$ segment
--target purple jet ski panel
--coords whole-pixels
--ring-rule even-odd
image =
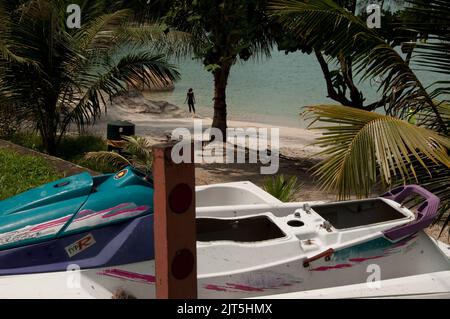
[[[69,236],[23,247],[12,248],[8,250],[0,251],[0,275],[8,275],[65,271],[69,265],[75,264],[82,268],[94,268],[146,261],[154,259],[153,234],[153,215],[146,215],[120,224],[116,224]]]
[[[414,193],[420,195],[426,199],[418,208],[416,218],[413,222],[393,228],[384,232],[385,237],[391,240],[396,241],[415,233],[429,226],[437,214],[440,201],[438,197],[419,185],[409,185],[396,188],[386,193],[381,196],[395,201],[401,203],[410,195]]]

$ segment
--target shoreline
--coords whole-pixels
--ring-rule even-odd
[[[143,136],[156,142],[165,141],[174,129],[181,128],[187,128],[192,134],[194,126],[194,120],[201,120],[202,130],[210,128],[212,122],[212,118],[200,115],[193,116],[183,108],[165,101],[158,101],[150,100],[139,93],[135,96],[129,97],[120,97],[107,107],[107,112],[103,113],[101,117],[88,131],[101,136],[106,137],[107,125],[108,121],[122,120],[129,121],[136,125],[136,135]],[[321,150],[319,147],[311,145],[317,137],[322,136],[318,131],[297,127],[279,125],[275,123],[268,123],[255,121],[239,120],[227,120],[228,128],[242,128],[244,129],[253,128],[257,129],[264,128],[268,129],[275,128],[279,129],[279,148],[280,152],[283,156],[295,159],[301,159],[305,158],[318,159],[314,154]],[[154,105],[158,105],[162,111],[158,109],[154,111]],[[149,112],[149,104],[152,108]]]

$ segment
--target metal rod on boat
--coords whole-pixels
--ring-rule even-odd
[[[171,154],[175,142],[171,142],[153,146],[153,155],[154,161],[153,166],[154,188],[154,231],[156,286],[156,297],[162,299],[172,298],[185,299],[193,299],[197,297],[196,236],[195,203],[195,167],[193,162],[177,164],[173,162]]]

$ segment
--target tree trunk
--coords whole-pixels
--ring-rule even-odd
[[[55,120],[51,116],[47,116],[40,120],[41,124],[39,126],[39,130],[41,137],[42,143],[45,150],[49,155],[56,155],[57,148],[58,144],[57,139],[57,125]]]
[[[226,62],[222,63],[221,67],[214,71],[214,115],[213,120],[212,127],[220,129],[222,133],[224,142],[226,141],[227,117],[226,91],[227,83],[232,63]]]
[[[52,132],[45,133],[41,131],[41,137],[44,148],[46,152],[50,155],[56,155],[57,146],[56,137]]]

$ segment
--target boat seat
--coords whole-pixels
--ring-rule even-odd
[[[333,227],[337,229],[343,229],[367,225],[384,222],[405,218],[406,216],[379,198],[362,200],[347,202],[340,202],[328,204],[324,204],[311,206],[311,208],[323,218],[332,224]]]
[[[285,237],[285,233],[267,216],[257,216],[255,217],[229,219],[207,218],[197,218],[196,222],[197,228],[197,240],[202,242],[225,240],[237,242],[255,242],[275,239]]]

